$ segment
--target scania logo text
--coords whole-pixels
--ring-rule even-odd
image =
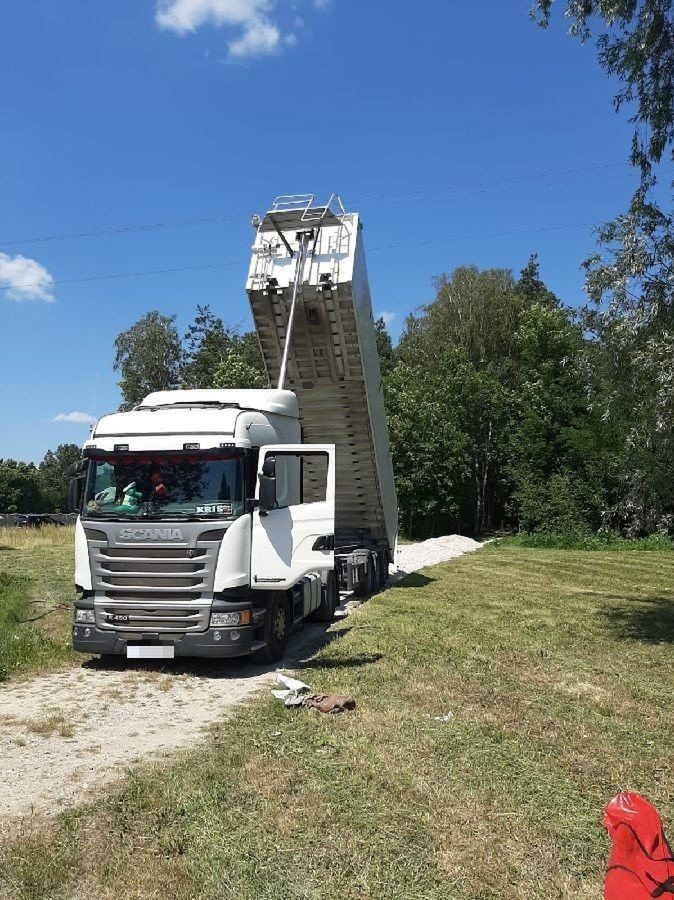
[[[119,541],[183,541],[183,536],[182,531],[177,528],[124,528],[119,531]]]

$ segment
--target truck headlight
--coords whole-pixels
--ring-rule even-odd
[[[211,614],[211,626],[216,627],[221,627],[245,625],[250,623],[250,611],[238,611],[236,612],[215,612]]]
[[[92,609],[75,609],[75,622],[79,623],[88,624],[95,624],[95,611]]]

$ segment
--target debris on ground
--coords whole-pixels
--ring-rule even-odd
[[[316,709],[321,712],[331,714],[336,714],[357,708],[355,699],[347,695],[327,694],[314,694],[302,698],[300,705],[305,708],[309,708]]]
[[[282,685],[283,689],[275,689],[271,691],[275,699],[283,700],[285,707],[299,707],[315,709],[324,713],[335,714],[356,708],[356,700],[346,695],[318,693],[309,693],[312,689],[303,682],[280,673],[277,677],[277,682]]]
[[[424,713],[424,718],[431,719],[434,721],[446,723],[451,721],[454,717],[454,713],[450,711],[443,715],[437,715],[433,716],[429,713]]]
[[[284,700],[284,705],[289,707],[300,705],[304,696],[311,690],[309,686],[301,681],[282,674],[277,674],[277,683],[283,685],[283,689],[276,689],[272,690],[272,694],[276,699]]]

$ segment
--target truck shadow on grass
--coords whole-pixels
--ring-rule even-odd
[[[313,656],[350,631],[350,626],[328,630],[330,626],[314,623],[308,623],[291,636],[285,656],[280,662],[266,665],[255,664],[246,656],[227,659],[206,659],[179,657],[171,661],[147,660],[128,660],[124,657],[94,657],[83,662],[82,668],[103,672],[126,671],[153,673],[170,676],[190,675],[194,677],[213,679],[246,679],[273,672],[296,668],[336,668],[363,665],[378,660],[365,658],[321,661],[313,660]]]
[[[393,589],[404,588],[424,587],[432,583],[437,580],[420,572],[413,572],[406,574],[402,574],[400,578],[391,582],[387,589],[389,590]]]
[[[617,638],[640,641],[644,643],[674,643],[674,598],[664,596],[648,597],[626,596],[625,597],[611,598],[621,605],[607,605],[602,609],[602,613]]]

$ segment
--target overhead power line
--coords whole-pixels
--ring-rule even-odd
[[[234,266],[246,264],[241,260],[221,263],[212,263],[191,265],[158,269],[129,272],[108,274],[85,276],[81,278],[57,280],[52,282],[53,286],[78,283],[83,283],[96,281],[140,277],[162,274],[169,274],[182,272],[224,268]],[[33,284],[22,285],[22,287],[30,287],[36,286]]]
[[[361,198],[355,202],[354,207],[363,203],[398,202],[403,200],[426,199],[445,194],[459,192],[459,196],[470,196],[512,184],[541,179],[630,167],[627,163],[607,164],[515,176],[470,184],[428,188],[399,194],[375,195]],[[10,247],[33,243],[45,243],[57,241],[127,234],[158,230],[202,225],[219,224],[245,219],[250,213],[243,212],[235,215],[190,218],[163,222],[130,224],[100,229],[91,229],[80,231],[0,240],[0,247]],[[607,175],[594,179],[584,179],[578,182],[562,182],[560,183],[586,183],[592,181],[628,177],[632,175],[631,171],[615,175]]]
[[[217,224],[240,220],[242,215],[223,217],[207,217],[181,220],[168,222],[119,226],[110,228],[71,233],[56,234],[0,241],[0,246],[11,246],[29,243],[35,243],[113,235],[172,228],[203,224]]]
[[[467,235],[421,241],[396,244],[383,245],[379,247],[368,248],[369,253],[383,250],[408,248],[439,244],[450,243],[456,241],[512,236],[520,234],[545,232],[580,228],[585,227],[594,227],[596,223],[592,222],[546,226],[535,228],[524,227],[516,230]]]
[[[525,226],[515,230],[467,235],[461,235],[417,242],[409,242],[377,246],[368,248],[368,253],[378,252],[383,250],[411,248],[437,244],[451,243],[457,241],[512,236],[522,234],[564,230],[588,227],[593,227],[597,223],[589,222],[544,226],[532,228]],[[99,281],[120,279],[215,269],[237,266],[244,266],[248,265],[248,260],[241,259],[224,262],[199,264],[138,271],[84,276],[76,278],[55,280],[51,286],[58,286]],[[22,284],[23,288],[40,286],[40,282]]]
[[[422,198],[426,196],[449,192],[454,190],[492,188],[512,183],[516,183],[543,178],[553,177],[618,168],[631,167],[629,163],[623,163],[604,164],[593,166],[515,176],[499,179],[490,180],[469,185],[425,189],[394,195],[377,195],[361,198],[361,202],[371,202],[404,199],[415,197]]]

